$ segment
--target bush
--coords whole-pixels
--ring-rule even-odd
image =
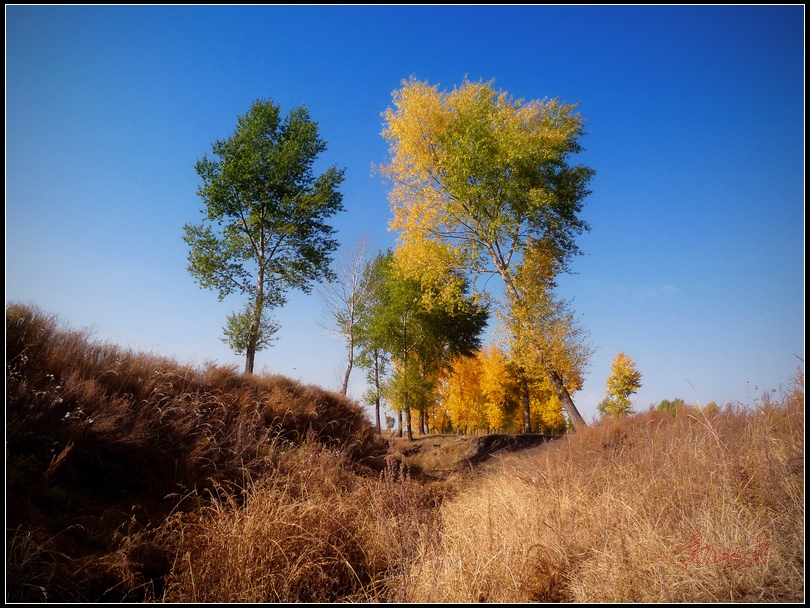
[[[664,414],[669,414],[674,415],[678,413],[682,407],[686,405],[684,401],[681,398],[677,398],[673,400],[662,400],[655,408],[657,412]]]

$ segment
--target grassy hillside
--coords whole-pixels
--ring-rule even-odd
[[[367,466],[379,466],[388,445],[376,439],[360,406],[329,392],[281,377],[246,377],[227,367],[190,368],[173,361],[91,341],[86,333],[62,327],[55,318],[29,306],[11,305],[6,308],[6,480],[7,600],[81,601],[141,599],[160,592],[155,587],[169,573],[176,555],[171,540],[152,537],[169,516],[198,511],[226,493],[241,503],[252,483],[273,474],[288,453],[306,444],[308,453],[336,451],[347,467],[364,473]]]
[[[281,601],[425,602],[624,601],[653,602],[804,601],[804,378],[800,369],[784,394],[769,394],[749,406],[729,405],[710,411],[685,406],[675,416],[646,412],[620,421],[603,423],[566,437],[444,436],[378,439],[359,405],[324,390],[275,376],[244,377],[235,369],[213,365],[198,369],[98,342],[31,306],[11,305],[6,307],[6,601],[268,602]]]
[[[649,412],[592,427],[540,448],[493,458],[479,473],[479,477],[441,507],[442,536],[424,548],[411,567],[409,599],[415,602],[514,602],[537,601],[608,602],[803,602],[804,596],[804,393],[801,373],[790,391],[779,400],[765,399],[755,407],[728,406],[714,413],[686,407],[676,416]]]

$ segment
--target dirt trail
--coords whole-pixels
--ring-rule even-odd
[[[412,475],[426,480],[446,478],[452,474],[473,470],[490,459],[493,455],[514,452],[538,447],[555,438],[555,436],[530,434],[491,434],[487,435],[435,435],[417,436],[411,443],[404,438],[394,438],[388,453],[407,465]]]

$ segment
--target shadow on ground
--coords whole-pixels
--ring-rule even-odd
[[[541,446],[558,437],[550,435],[530,434],[490,434],[486,435],[427,435],[415,437],[412,442],[404,438],[395,437],[390,440],[389,456],[407,465],[412,476],[426,481],[444,479],[456,473],[471,472],[479,465],[483,464],[496,454],[511,453]]]

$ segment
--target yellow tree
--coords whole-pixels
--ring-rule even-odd
[[[489,428],[506,432],[511,432],[515,430],[516,422],[516,415],[518,414],[520,389],[515,376],[513,367],[504,352],[493,343],[489,347],[479,352],[478,356],[482,364],[481,385],[486,407],[486,415]]]
[[[529,239],[524,251],[523,262],[516,270],[514,282],[523,297],[508,301],[505,317],[505,324],[510,336],[511,357],[518,370],[523,390],[523,430],[528,433],[540,423],[532,420],[532,411],[541,406],[544,411],[549,408],[541,426],[556,429],[562,414],[553,412],[553,407],[565,407],[555,382],[562,384],[569,395],[581,389],[585,369],[593,352],[586,340],[586,332],[578,323],[568,301],[553,297],[559,257],[554,251],[555,245],[552,241]]]
[[[465,432],[474,429],[478,429],[485,417],[485,402],[481,387],[482,364],[478,355],[470,356],[459,355],[454,359],[451,368],[442,385],[442,397],[444,406],[457,428]]]
[[[509,308],[519,307],[526,298],[515,280],[515,271],[531,252],[525,249],[532,239],[554,243],[555,271],[566,270],[569,259],[579,251],[574,238],[589,228],[579,216],[593,171],[585,166],[569,164],[570,156],[581,151],[579,140],[583,133],[583,120],[573,105],[556,100],[522,102],[494,89],[490,83],[464,82],[462,86],[447,93],[411,77],[394,95],[394,107],[386,110],[383,135],[390,144],[390,160],[380,171],[392,184],[390,198],[393,208],[392,229],[400,232],[400,257],[411,274],[451,292],[459,288],[458,281],[447,281],[451,268],[479,275],[497,274],[502,278]],[[535,327],[525,338],[534,343],[543,370],[575,426],[585,424],[573,402],[563,374],[542,350],[549,337],[542,333],[544,326]]]
[[[566,428],[566,421],[562,411],[562,405],[547,378],[543,378],[530,386],[530,417],[531,427],[539,433],[562,433]]]
[[[636,363],[627,355],[619,350],[611,363],[611,373],[606,382],[606,398],[597,406],[602,416],[622,417],[632,413],[632,405],[630,395],[635,394],[641,386],[641,374],[636,368]]]

